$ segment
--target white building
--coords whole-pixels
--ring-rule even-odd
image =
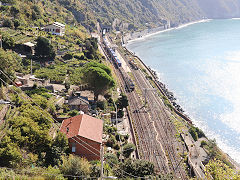
[[[65,25],[58,22],[54,22],[54,23],[45,27],[44,28],[45,31],[48,32],[53,33],[51,34],[63,36],[65,33]]]

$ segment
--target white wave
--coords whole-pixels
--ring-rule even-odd
[[[184,24],[177,27],[174,29],[181,29],[194,24],[199,23],[209,22],[213,19],[205,19],[197,21],[196,21]]]
[[[142,36],[142,37],[134,39],[127,41],[127,44],[130,44],[137,41],[141,41],[144,40],[149,37],[162,33],[178,29],[184,28],[191,25],[199,23],[209,22],[213,19],[204,19],[202,20],[196,21],[180,25],[180,26],[167,29],[152,33],[148,33],[148,34]]]
[[[231,18],[231,20],[240,20],[240,18]]]

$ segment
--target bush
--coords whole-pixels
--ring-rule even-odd
[[[124,115],[124,113],[122,109],[120,109],[117,113],[117,117],[120,118],[122,118]]]
[[[124,157],[128,158],[128,156],[129,158],[131,154],[135,149],[135,145],[131,143],[129,143],[123,146],[123,153]]]
[[[114,170],[114,175],[120,178],[122,178],[126,179],[126,177],[133,177],[131,176],[143,177],[151,175],[155,174],[154,173],[154,164],[148,161],[142,160],[136,160],[132,161],[131,159],[128,160],[123,163],[121,163],[118,165],[120,166],[115,169]],[[144,179],[146,178],[141,178]]]
[[[202,139],[200,147],[202,147],[208,144],[207,143],[207,142],[203,140]]]
[[[196,127],[192,126],[189,130],[189,132],[192,136],[195,141],[199,140],[198,139],[198,138],[205,137],[205,133],[204,135],[203,131]]]
[[[14,38],[7,34],[4,34],[2,38],[2,45],[4,49],[13,49],[15,46],[15,40],[13,39]]]
[[[107,147],[113,147],[113,146],[116,142],[115,138],[111,135],[107,141],[106,144]]]
[[[198,139],[198,135],[195,128],[193,127],[192,126],[189,130],[189,132],[195,141],[199,140]]]
[[[197,127],[195,127],[195,129],[197,133],[199,138],[204,137],[205,137],[205,135],[202,130],[201,130]]]
[[[124,136],[124,139],[127,140],[129,139],[129,134],[128,134]]]
[[[80,113],[76,110],[73,110],[69,112],[68,115],[71,115],[69,116],[73,117],[79,114]]]
[[[16,19],[13,21],[15,29],[17,29],[20,25],[20,21]]]
[[[60,166],[61,173],[65,175],[82,176],[86,176],[90,175],[91,171],[91,166],[87,160],[79,157],[77,156],[70,155],[69,157],[66,156],[62,158],[63,163]]]
[[[72,53],[68,53],[70,52],[66,53],[63,57],[64,60],[69,60],[73,58],[73,57]]]
[[[113,147],[115,150],[119,150],[120,148],[119,144],[117,143],[113,145]]]
[[[106,106],[106,102],[104,101],[97,101],[97,107],[102,110],[104,110]]]
[[[106,153],[104,156],[105,161],[109,164],[111,168],[115,165],[118,164],[118,159],[116,155],[111,153]]]

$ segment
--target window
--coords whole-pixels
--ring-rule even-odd
[[[68,134],[69,131],[69,127],[66,128]]]
[[[72,143],[72,152],[76,152],[76,144],[74,143]]]

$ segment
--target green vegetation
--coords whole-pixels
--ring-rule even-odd
[[[43,37],[38,37],[36,41],[37,43],[35,49],[35,55],[39,60],[41,62],[48,59],[54,59],[55,57],[55,52],[52,45],[49,42],[49,40]]]
[[[113,29],[127,32],[148,27],[154,27],[165,24],[170,20],[173,26],[201,18],[205,15],[198,6],[197,0],[166,1],[144,0],[129,1],[125,0],[98,0],[94,1],[90,0],[46,0],[42,1],[30,0],[3,0],[2,2],[11,3],[0,7],[0,11],[2,26],[0,30],[3,49],[0,49],[0,69],[7,73],[11,79],[15,80],[15,72],[30,73],[30,64],[33,59],[33,72],[36,77],[65,85],[66,89],[70,89],[70,85],[82,85],[93,91],[97,109],[108,113],[115,109],[113,100],[107,93],[116,85],[110,68],[103,64],[104,60],[98,49],[97,39],[92,37],[87,33],[96,31],[97,23],[104,24],[112,24]],[[1,92],[1,96],[10,98],[12,105],[7,111],[5,121],[1,126],[0,149],[0,165],[14,169],[0,169],[0,177],[4,179],[14,178],[19,179],[63,179],[70,176],[100,177],[100,161],[91,162],[72,155],[68,156],[69,150],[68,141],[65,135],[59,132],[50,115],[55,116],[60,111],[65,115],[74,116],[78,114],[77,110],[70,111],[69,106],[55,104],[57,98],[46,89],[42,87],[33,86],[33,88],[25,92],[33,99],[26,100],[26,96],[15,88],[8,89],[7,93]],[[127,177],[154,175],[154,167],[152,163],[144,161],[128,159],[136,147],[127,141],[129,137],[118,134],[116,129],[110,122],[104,125],[104,132],[109,135],[106,145],[113,148],[113,153],[105,154],[104,170],[107,175],[114,175],[120,178]],[[231,166],[230,162],[221,153],[214,142],[201,141],[201,146],[207,149],[210,159],[218,159]],[[41,30],[41,28],[56,21],[66,24],[66,31],[64,36],[55,36],[50,33]],[[128,107],[128,100],[126,95],[122,94],[116,101],[119,118],[124,116],[123,108]],[[18,54],[24,54],[23,42],[35,43],[35,54],[26,54],[27,58],[21,59]],[[189,131],[195,140],[204,136],[203,132],[194,126]],[[207,172],[214,177],[218,177],[215,173],[214,164],[210,161]],[[105,95],[106,101],[98,101],[98,95]],[[163,97],[166,105],[172,110],[171,105],[165,97]],[[123,158],[119,150],[122,146],[125,162],[120,162]],[[9,83],[11,82],[1,73],[0,78]],[[162,178],[171,179],[170,175]],[[65,92],[61,92],[63,97],[67,94]],[[229,173],[227,167],[221,166]],[[106,118],[107,123],[110,118]]]
[[[21,58],[15,53],[10,51],[6,51],[2,49],[0,49],[0,65],[1,63],[0,69],[9,75],[11,79],[15,79],[15,71],[21,71]],[[7,82],[9,82],[9,78],[8,80],[1,72],[0,74],[0,78]],[[0,83],[1,84],[2,84],[2,80]]]
[[[203,147],[208,144],[207,143],[207,142],[203,140],[201,141],[201,145],[199,146]]]
[[[222,152],[218,147],[215,140],[210,140],[206,143],[208,144],[203,147],[207,150],[207,151],[209,158],[209,159],[213,160],[215,159],[219,160],[231,168],[235,168],[234,167],[230,161],[228,159],[227,155]]]
[[[192,136],[195,141],[199,140],[198,139],[198,138],[205,137],[205,133],[204,135],[203,131],[196,127],[192,126],[189,130],[189,132]]]
[[[128,105],[128,100],[126,95],[125,94],[121,94],[119,98],[117,99],[116,103],[118,108],[121,109],[126,108]]]
[[[240,174],[235,171],[235,170],[231,168],[227,165],[223,163],[223,162],[219,160],[213,159],[214,160],[210,160],[208,164],[205,167],[206,173],[206,178],[209,179],[215,179],[220,180],[236,179],[240,179]]]
[[[64,175],[77,176],[82,176],[87,177],[85,176],[90,176],[91,168],[90,170],[91,166],[90,163],[86,160],[82,158],[77,157],[72,155],[71,154],[68,158],[64,157],[63,157],[62,161],[63,161],[62,165],[60,167],[61,170]]]
[[[135,145],[131,143],[129,143],[123,146],[123,153],[124,157],[129,158],[131,154],[131,153],[135,151]]]
[[[136,160],[132,161],[130,158],[123,163],[119,163],[116,169],[114,169],[114,174],[118,177],[120,178],[127,177],[133,178],[134,176],[137,177],[142,177],[155,174],[154,173],[154,167],[153,163],[143,160]]]
[[[83,77],[83,82],[87,83],[94,92],[94,98],[96,102],[98,99],[98,95],[101,94],[105,93],[107,90],[115,86],[115,82],[111,75],[111,71],[108,67],[103,65],[104,64],[96,63],[89,63],[84,67],[83,72],[84,76]]]

